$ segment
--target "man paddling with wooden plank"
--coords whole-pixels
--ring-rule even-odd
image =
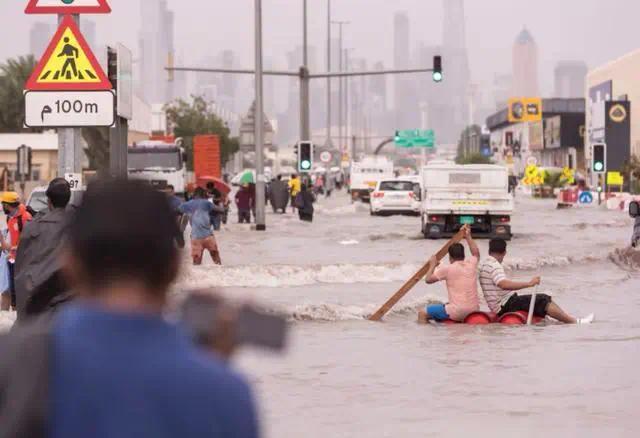
[[[448,250],[450,246],[459,242],[464,238],[464,230],[461,229],[458,233],[449,240],[441,249],[406,282],[402,286],[396,293],[392,296],[373,314],[369,318],[370,321],[381,321],[384,316],[422,279],[432,274],[434,269],[437,267],[437,263],[441,260],[448,254]]]
[[[532,295],[519,295],[517,291],[534,287],[540,284],[542,278],[536,277],[527,282],[514,281],[507,278],[502,264],[507,253],[507,242],[501,239],[492,239],[489,244],[489,256],[481,265],[479,271],[479,280],[485,299],[490,310],[499,316],[509,313],[521,311],[528,312],[531,306]],[[595,318],[594,313],[582,318],[576,318],[570,315],[557,305],[549,295],[543,294],[536,294],[534,305],[534,315],[541,318],[550,317],[567,324],[588,324],[593,322]]]
[[[449,265],[437,267],[426,279],[427,284],[432,284],[442,281],[446,281],[449,300],[448,304],[438,304],[430,305],[419,312],[418,323],[427,324],[429,320],[442,321],[450,320],[461,322],[470,314],[479,310],[479,304],[477,284],[477,270],[480,254],[479,248],[471,236],[471,228],[466,224],[463,230],[465,239],[472,257],[466,258],[464,246],[459,243],[451,245],[448,250],[450,261]]]

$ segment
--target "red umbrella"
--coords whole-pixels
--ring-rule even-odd
[[[206,189],[208,184],[213,183],[215,189],[216,189],[224,196],[228,195],[231,191],[231,187],[221,179],[216,177],[210,176],[201,176],[197,178],[197,186]]]

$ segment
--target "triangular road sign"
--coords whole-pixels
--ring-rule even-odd
[[[73,14],[110,13],[111,9],[106,0],[30,0],[24,12],[30,14]]]
[[[25,86],[26,90],[111,90],[112,86],[81,33],[73,18],[69,14],[63,18],[58,30],[52,39],[48,47]]]

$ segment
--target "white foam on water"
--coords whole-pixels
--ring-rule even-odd
[[[635,249],[631,247],[627,247],[622,249],[617,249],[612,252],[609,257],[612,262],[618,266],[623,269],[637,271],[640,267],[640,250]]]
[[[296,321],[307,321],[330,322],[349,321],[366,320],[375,312],[376,312],[383,303],[369,304],[363,306],[334,304],[326,303],[308,303],[290,307],[283,310],[284,314],[291,320]],[[429,304],[441,302],[432,297],[422,297],[399,303],[387,314],[388,317],[412,314],[417,314],[418,310]]]
[[[419,265],[409,264],[337,264],[333,265],[255,265],[232,267],[189,267],[183,275],[181,282],[191,287],[241,287],[264,288],[287,287],[320,284],[386,283],[390,282],[403,281],[410,277],[419,269]]]
[[[290,287],[318,284],[347,284],[404,282],[419,270],[422,265],[410,263],[383,263],[379,264],[344,264],[322,265],[254,265],[223,267],[186,267],[180,283],[190,287],[232,287],[265,288]],[[547,256],[530,259],[509,258],[505,263],[505,268],[509,270],[529,271],[547,268],[571,266],[575,264],[585,264],[607,260],[610,256],[606,254],[602,256],[589,255],[571,256]]]

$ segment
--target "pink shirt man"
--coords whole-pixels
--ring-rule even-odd
[[[470,256],[464,260],[455,262],[451,264],[437,267],[433,275],[439,281],[445,281],[448,292],[449,302],[445,307],[447,313],[452,320],[459,321],[463,321],[466,316],[473,312],[478,311],[480,307],[478,295],[477,282],[478,257],[474,256]]]

